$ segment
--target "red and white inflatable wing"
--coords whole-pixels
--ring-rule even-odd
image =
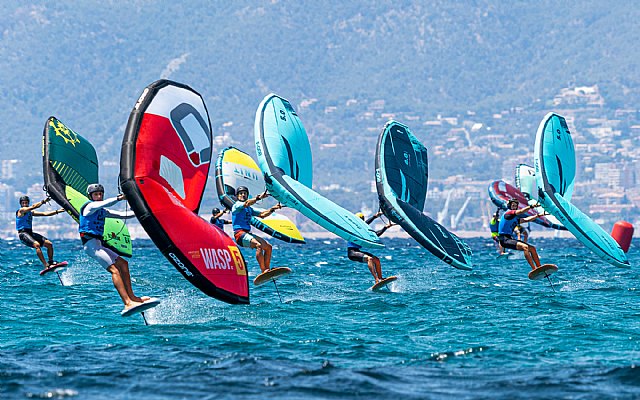
[[[248,277],[244,260],[239,249],[230,237],[197,215],[205,188],[211,162],[212,148],[211,125],[206,107],[201,95],[188,86],[167,80],[159,80],[145,88],[130,115],[122,146],[120,165],[120,183],[130,205],[145,230],[161,252],[184,276],[187,280],[207,295],[229,303],[249,303]]]

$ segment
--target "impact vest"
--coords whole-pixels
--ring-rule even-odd
[[[519,223],[520,219],[521,218],[515,215],[515,210],[510,210],[504,213],[500,219],[499,228],[499,235],[507,235],[511,236],[514,229]],[[506,218],[507,215],[513,216],[513,218],[509,219]]]
[[[17,231],[25,230],[26,229],[31,230],[32,228],[32,222],[33,218],[32,211],[27,212],[21,217],[18,216],[18,211],[16,211],[16,227]]]
[[[243,230],[250,233],[251,227],[250,222],[254,212],[252,208],[243,206],[244,202],[236,202],[232,209],[232,225],[234,232],[239,230]]]
[[[107,212],[105,209],[101,209],[88,216],[83,216],[83,211],[86,206],[90,201],[82,206],[80,210],[79,227],[79,233],[87,233],[94,236],[102,238],[104,231],[105,220]]]
[[[218,218],[219,219],[214,219],[212,216],[209,222],[222,230],[224,230],[224,221]]]

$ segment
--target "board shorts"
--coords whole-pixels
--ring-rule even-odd
[[[35,248],[35,243],[38,242],[42,246],[48,239],[42,235],[32,231],[24,230],[19,233],[19,238],[22,243],[31,248]]]
[[[241,247],[243,247],[250,248],[251,240],[256,238],[252,235],[252,234],[246,231],[242,230],[239,230],[234,232],[234,237],[237,244]]]
[[[98,261],[101,266],[106,269],[115,263],[120,256],[112,250],[103,246],[102,240],[96,238],[92,238],[84,243],[83,247],[86,254],[97,261]]]
[[[347,251],[349,260],[357,262],[366,263],[365,256],[368,256],[372,258],[376,257],[370,253],[359,250],[361,249],[353,248],[348,248]]]
[[[18,233],[18,237],[23,244],[32,248],[36,248],[35,247],[36,242],[40,243],[40,247],[44,245],[45,240],[50,240],[38,233],[31,231],[24,230],[24,231]]]
[[[499,242],[499,238],[497,233],[492,233],[492,237],[491,235],[492,239],[496,242]]]
[[[513,237],[506,235],[501,235],[497,238],[499,239],[499,243],[505,248],[510,249],[517,250],[517,243],[527,244],[526,242],[515,239]]]

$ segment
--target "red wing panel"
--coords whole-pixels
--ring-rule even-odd
[[[170,227],[166,232],[170,240],[201,275],[220,289],[233,293],[248,296],[247,275],[244,261],[237,246],[230,237],[183,206],[173,193],[154,180],[143,176],[137,177],[138,185],[142,194],[145,199],[150,199],[149,204],[153,214],[162,227]]]
[[[182,143],[169,119],[161,116],[145,113],[140,128],[136,145],[135,178],[147,177],[153,178],[177,197],[179,202],[193,212],[199,208],[200,200],[206,184],[209,167],[209,162],[197,166],[193,165]],[[144,196],[149,205],[157,204],[160,200],[153,197]]]

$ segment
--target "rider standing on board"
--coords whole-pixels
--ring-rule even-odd
[[[16,227],[20,241],[27,246],[35,249],[38,257],[45,269],[56,264],[53,258],[54,252],[52,242],[42,235],[32,231],[32,218],[42,216],[53,216],[65,211],[60,209],[54,211],[42,212],[33,211],[49,201],[49,197],[35,204],[30,206],[30,200],[28,196],[23,196],[19,198],[20,207],[16,212]],[[40,246],[44,246],[47,249],[48,263],[45,259]]]
[[[250,221],[253,216],[264,218],[269,216],[276,210],[283,207],[279,204],[274,206],[267,210],[261,212],[254,210],[251,206],[268,196],[266,192],[257,196],[256,198],[249,199],[249,191],[247,187],[241,186],[236,189],[237,202],[232,206],[232,224],[234,232],[234,237],[237,244],[242,247],[256,249],[256,257],[262,273],[270,270],[270,265],[272,250],[272,246],[265,240],[259,236],[255,236],[250,233],[251,229]]]
[[[348,242],[347,247],[347,253],[349,260],[367,264],[369,269],[375,280],[376,284],[385,279],[382,274],[380,259],[372,254],[361,250],[361,246],[351,242]],[[364,214],[361,211],[355,214],[357,217],[365,221],[368,225],[383,214],[381,210],[379,212],[365,220]],[[389,227],[393,226],[393,223],[389,223],[375,233],[379,238]]]
[[[128,262],[112,250],[104,246],[103,239],[105,221],[106,217],[125,219],[136,217],[133,213],[112,210],[106,209],[125,199],[124,193],[103,201],[104,187],[100,184],[90,184],[87,188],[87,195],[90,199],[80,208],[79,231],[85,253],[95,260],[111,274],[113,283],[125,306],[123,312],[150,299],[150,297],[138,297],[134,295],[132,288]]]
[[[499,243],[505,248],[523,251],[526,259],[532,269],[539,268],[541,264],[536,250],[534,246],[525,242],[513,238],[512,234],[515,227],[522,222],[529,222],[534,220],[541,215],[535,215],[524,218],[518,217],[531,209],[540,206],[537,204],[528,206],[518,210],[519,201],[515,199],[510,199],[507,204],[508,209],[503,215],[500,220],[499,227]]]

